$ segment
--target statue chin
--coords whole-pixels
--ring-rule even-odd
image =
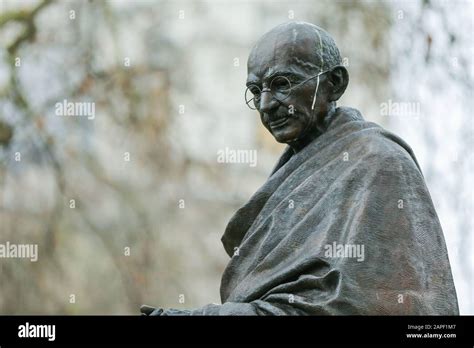
[[[275,129],[271,128],[271,132],[277,142],[282,143],[286,143],[288,144],[299,138],[302,134],[303,129],[297,125],[289,124],[284,127],[279,128]]]

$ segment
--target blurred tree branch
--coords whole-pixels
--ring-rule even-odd
[[[31,120],[34,115],[34,111],[30,108],[29,104],[22,91],[18,83],[17,69],[15,65],[15,61],[19,48],[26,42],[32,42],[35,38],[37,30],[35,20],[39,13],[49,5],[55,1],[52,0],[44,0],[30,10],[22,10],[4,13],[0,17],[0,28],[13,21],[20,22],[26,25],[24,30],[7,48],[8,58],[10,65],[10,91],[12,99],[16,106],[23,112],[25,116]],[[60,164],[54,153],[52,148],[52,144],[49,140],[49,136],[38,131],[37,134],[43,145],[44,150],[48,155],[50,159],[57,178],[57,182],[60,192],[65,190],[64,178]],[[46,244],[50,251],[54,245],[55,228],[54,224],[60,213],[62,207],[58,204],[51,216],[47,225],[47,232],[45,235],[47,240]],[[13,130],[11,127],[9,137],[13,136]]]
[[[18,22],[25,24],[25,29],[7,48],[8,52],[12,55],[16,52],[22,43],[26,41],[30,41],[34,40],[37,31],[35,23],[35,18],[38,14],[42,10],[47,6],[53,2],[53,0],[43,0],[35,7],[31,10],[21,10],[12,12],[8,12],[0,15],[0,28],[8,23],[13,21]]]

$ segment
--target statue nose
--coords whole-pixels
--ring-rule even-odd
[[[262,90],[261,94],[260,107],[260,111],[266,113],[270,112],[271,110],[275,108],[279,105],[278,101],[274,98],[270,90]]]

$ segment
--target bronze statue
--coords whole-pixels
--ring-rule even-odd
[[[245,101],[249,107],[258,111],[262,122],[277,141],[288,145],[266,182],[231,219],[222,238],[223,245],[231,259],[223,275],[221,285],[221,304],[210,304],[194,310],[160,309],[142,306],[142,314],[150,315],[458,315],[458,305],[442,230],[422,174],[413,152],[403,140],[374,123],[366,122],[356,109],[335,106],[348,84],[349,78],[336,45],[327,32],[312,24],[300,22],[289,22],[276,27],[262,37],[253,48],[248,61],[248,75]]]

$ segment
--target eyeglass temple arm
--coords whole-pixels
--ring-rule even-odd
[[[317,76],[317,80],[316,87],[314,95],[312,104],[311,109],[312,110],[314,110],[317,94],[317,93],[319,86],[320,79],[319,78],[319,73]]]
[[[333,67],[332,68],[325,71],[321,72],[314,76],[308,79],[308,80],[314,78],[317,77],[317,82],[315,92],[313,99],[311,110],[314,110],[317,94],[317,93],[319,86],[320,81],[319,76],[325,73],[330,71],[335,68],[338,67],[343,66],[341,65],[337,65]],[[307,80],[305,81],[304,82],[308,81]]]

